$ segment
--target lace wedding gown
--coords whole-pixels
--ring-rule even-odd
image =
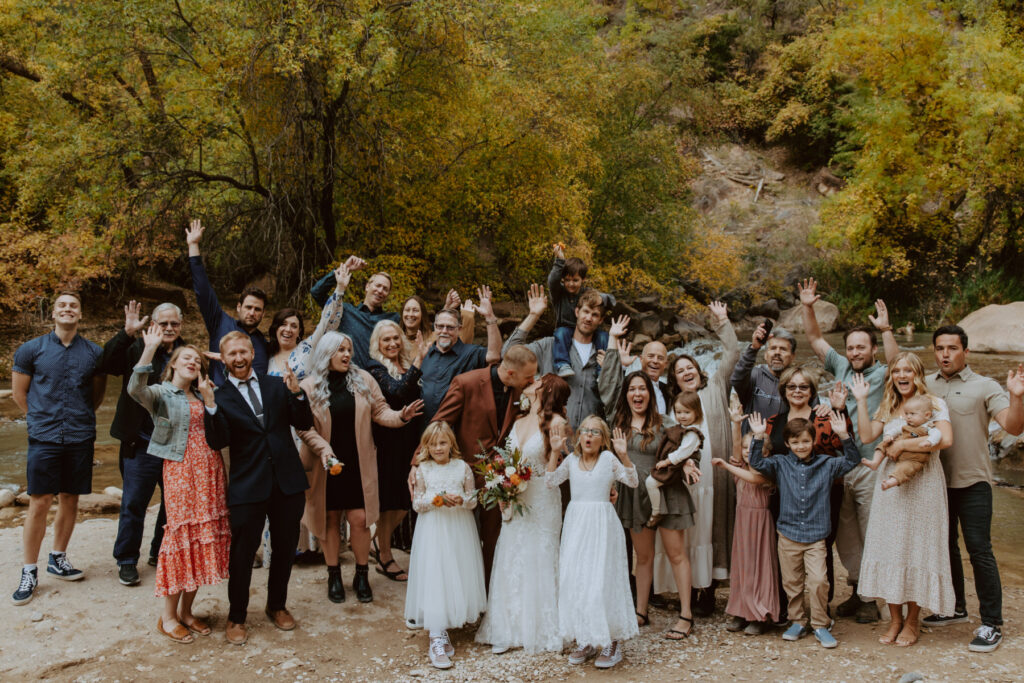
[[[508,448],[519,448],[534,472],[521,500],[526,506],[524,513],[503,522],[496,546],[490,581],[486,614],[476,635],[476,641],[499,647],[521,647],[527,652],[560,651],[563,645],[558,626],[557,580],[559,537],[561,526],[561,498],[559,489],[545,486],[545,457],[542,434],[538,431],[521,446],[518,441],[517,428],[513,428],[507,443]]]

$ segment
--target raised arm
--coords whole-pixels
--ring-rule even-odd
[[[148,378],[153,369],[152,363],[155,353],[161,342],[162,333],[159,327],[154,322],[143,334],[144,349],[132,372],[127,389],[127,393],[150,413],[154,412],[155,405],[160,396],[160,389],[155,386],[148,386]]]
[[[188,247],[189,264],[198,305],[208,332],[212,339],[217,333],[221,320],[226,315],[221,308],[216,294],[208,278],[201,256],[199,246],[205,228],[198,219],[192,219],[186,233],[186,239]]]
[[[490,288],[486,285],[482,285],[477,291],[479,303],[475,308],[476,312],[482,316],[486,322],[487,332],[486,363],[491,364],[499,362],[502,356],[502,339],[498,324],[498,320],[493,313]]]
[[[830,346],[824,339],[817,321],[813,306],[820,298],[816,291],[817,283],[814,278],[809,278],[802,281],[798,287],[801,306],[804,329],[813,350],[820,360],[824,361]]]
[[[343,296],[351,278],[351,273],[343,263],[333,273],[336,280],[336,289],[327,299],[323,306],[319,322],[312,335],[306,340],[310,347],[314,348],[322,336],[329,331],[336,331],[340,326],[344,312]]]
[[[719,458],[714,458],[711,465],[724,469],[735,477],[754,485],[761,486],[771,485],[772,481],[756,471],[734,465]]]
[[[548,276],[547,281],[553,304],[557,301],[566,297],[566,292],[561,282],[565,262],[564,253],[560,245],[554,245],[554,262]]]
[[[753,393],[753,387],[751,381],[751,373],[756,361],[759,351],[767,335],[763,322],[753,333],[751,343],[742,353],[731,375],[730,382],[743,406],[749,406]]]
[[[774,479],[777,471],[777,458],[773,456],[768,458],[763,457],[763,441],[765,437],[766,425],[765,421],[760,414],[755,412],[748,419],[752,434],[752,441],[750,447],[749,462],[751,467],[767,477]]]
[[[885,302],[881,298],[875,301],[876,316],[869,315],[869,320],[876,329],[880,331],[882,337],[885,356],[887,363],[891,363],[895,357],[900,352],[900,348],[894,334]]]
[[[132,369],[129,365],[129,350],[135,340],[135,335],[143,328],[148,320],[148,316],[139,319],[141,305],[132,299],[125,307],[125,325],[104,345],[100,365],[102,372],[109,375],[122,376],[128,374]]]
[[[542,288],[535,283],[530,286],[528,293],[528,315],[521,322],[518,327],[524,334],[529,333],[533,328],[547,307],[547,299]]]
[[[997,412],[994,418],[1001,427],[1011,435],[1018,436],[1024,431],[1024,402],[1022,398],[1024,394],[1024,364],[1019,364],[1017,368],[1012,369],[1008,372],[1006,384],[1009,396],[1009,406]],[[993,401],[994,395],[986,398],[986,403]]]
[[[713,301],[708,307],[713,317],[713,325],[715,332],[723,344],[723,355],[714,376],[708,382],[718,385],[728,399],[729,385],[729,379],[739,359],[739,346],[735,331],[728,317],[726,304],[720,301]]]
[[[461,326],[459,336],[464,345],[473,343],[475,332],[475,308],[471,299],[467,299],[460,308],[461,318]]]
[[[858,434],[862,443],[869,444],[875,441],[882,433],[884,425],[881,421],[871,419],[867,402],[867,398],[870,391],[870,386],[862,374],[858,373],[853,376],[851,383],[851,388],[857,403]]]

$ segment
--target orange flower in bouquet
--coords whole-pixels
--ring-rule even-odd
[[[492,509],[497,506],[503,507],[503,517],[510,519],[513,514],[523,514],[525,507],[521,500],[522,494],[526,490],[532,474],[532,468],[524,460],[520,449],[508,449],[497,447],[479,455],[479,460],[472,468],[484,478],[484,485],[477,494],[480,504],[486,509]]]
[[[439,494],[433,497],[432,501],[432,505],[436,507],[440,507],[444,506],[445,502],[443,495]]]
[[[337,458],[332,455],[328,457],[327,466],[328,471],[330,475],[337,475],[341,473],[343,465]]]

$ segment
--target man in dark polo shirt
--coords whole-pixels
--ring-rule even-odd
[[[437,337],[422,363],[422,396],[424,403],[424,422],[432,420],[447,392],[453,378],[457,375],[501,361],[501,350],[502,342],[497,319],[493,315],[490,287],[484,286],[478,289],[479,305],[474,308],[483,317],[487,326],[487,348],[462,342],[460,338],[461,316],[458,310],[447,308],[435,314],[434,327]]]
[[[73,581],[85,576],[68,561],[66,551],[75,524],[79,494],[91,493],[94,444],[96,433],[95,410],[103,400],[106,378],[99,368],[102,348],[78,335],[78,324],[82,317],[81,300],[76,292],[65,291],[58,295],[53,306],[54,331],[26,342],[15,352],[12,376],[12,395],[18,406],[26,413],[28,430],[27,480],[30,503],[23,529],[24,563],[19,586],[11,598],[16,606],[31,601],[38,582],[37,559],[46,528],[47,516],[55,494],[59,496],[58,511],[54,523],[53,551],[49,556],[47,572],[59,579]]]
[[[950,562],[955,599],[954,615],[931,615],[923,620],[925,625],[940,626],[967,621],[967,612],[964,575],[959,545],[960,529],[972,565],[981,621],[969,646],[970,651],[991,652],[1000,645],[1002,638],[1002,590],[999,570],[991,547],[992,494],[993,480],[988,445],[988,426],[992,419],[1011,435],[1020,435],[1024,429],[1024,369],[1021,365],[1008,373],[1006,391],[993,379],[974,373],[967,364],[968,340],[966,332],[957,325],[939,327],[933,334],[934,351],[939,371],[925,377],[929,391],[947,401],[955,443],[939,454],[947,482]]]

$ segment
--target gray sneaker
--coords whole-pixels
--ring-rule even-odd
[[[558,367],[556,372],[559,377],[564,378],[569,378],[575,375],[574,371],[570,365],[565,365]]]

